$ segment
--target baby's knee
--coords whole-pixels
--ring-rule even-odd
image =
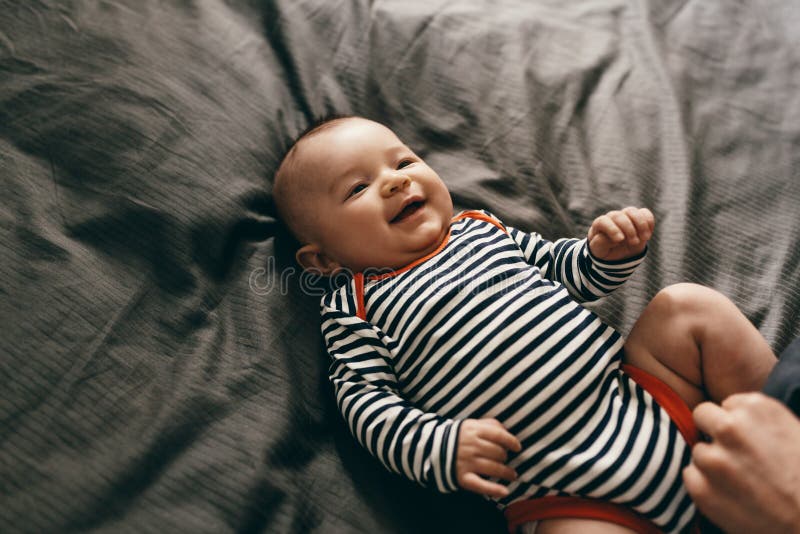
[[[692,283],[678,283],[666,287],[659,291],[652,300],[652,305],[663,314],[672,315],[688,315],[699,314],[704,316],[710,313],[720,312],[732,305],[731,301],[721,293],[708,287]]]

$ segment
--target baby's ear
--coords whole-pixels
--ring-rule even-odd
[[[326,255],[317,244],[308,244],[302,246],[296,253],[295,257],[299,265],[305,270],[309,270],[318,272],[323,275],[328,276],[341,268],[340,264]]]

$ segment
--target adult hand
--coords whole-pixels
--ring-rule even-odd
[[[592,255],[601,260],[619,260],[638,255],[643,251],[654,230],[655,224],[654,214],[646,208],[627,207],[620,211],[612,211],[595,219],[588,232],[588,246]]]
[[[771,532],[779,533],[800,533],[800,420],[781,403],[760,393],[744,393],[730,396],[719,406],[708,402],[698,405],[694,411],[694,419],[699,430],[711,438],[711,443],[699,443],[692,449],[692,463],[684,469],[683,475],[686,488],[701,512],[725,531],[731,533]]]
[[[521,444],[497,419],[466,419],[461,424],[458,441],[456,467],[458,484],[461,488],[492,497],[501,498],[508,495],[508,490],[505,486],[482,478],[484,476],[513,481],[517,476],[513,469],[505,465],[507,458],[507,451],[520,452]]]

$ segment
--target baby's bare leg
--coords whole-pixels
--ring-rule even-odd
[[[733,393],[760,389],[777,360],[774,354],[758,331],[732,302],[721,294],[709,288],[693,284],[677,284],[660,291],[648,305],[630,333],[625,344],[625,362],[640,368],[667,383],[686,401],[690,408],[707,399],[719,402]]]
[[[573,534],[577,533],[586,534],[635,534],[635,531],[620,525],[600,520],[575,518],[560,518],[540,521],[535,530],[535,534]]]

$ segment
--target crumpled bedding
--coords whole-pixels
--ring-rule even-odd
[[[318,300],[302,289],[299,274],[284,258],[270,194],[272,174],[292,139],[316,118],[332,113],[360,114],[388,124],[446,180],[458,209],[486,208],[511,225],[551,237],[582,236],[595,216],[626,205],[648,206],[656,215],[657,227],[646,262],[627,285],[595,308],[604,319],[626,333],[648,300],[664,285],[687,280],[717,288],[739,305],[778,353],[800,332],[800,39],[800,9],[794,0],[768,0],[758,3],[644,0],[452,2],[448,1],[190,0],[179,2],[108,0],[0,2],[0,172],[2,176],[0,390],[0,520],[4,531],[349,532],[503,532],[503,517],[477,495],[438,495],[387,472],[351,439],[334,403],[319,333]]]

